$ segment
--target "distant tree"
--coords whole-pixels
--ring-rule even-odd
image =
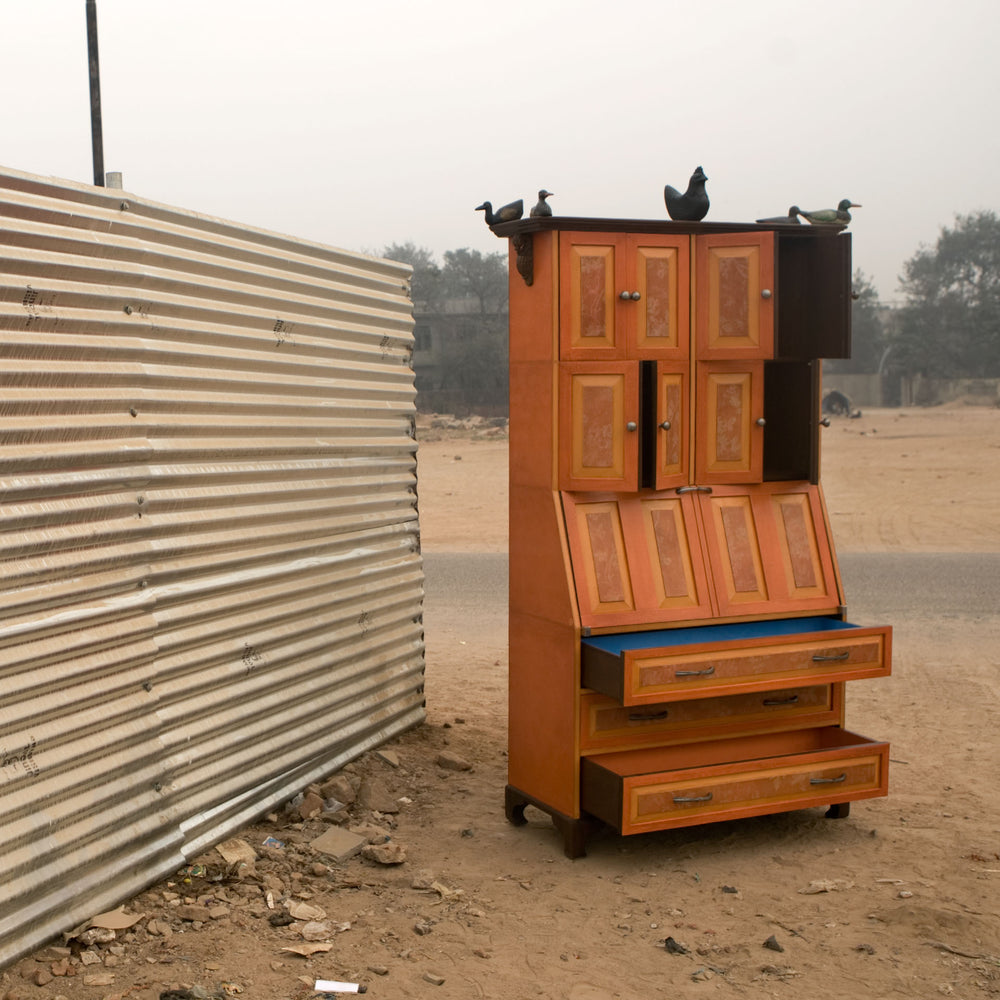
[[[874,373],[878,371],[885,346],[885,333],[881,317],[881,307],[876,287],[861,269],[854,271],[852,282],[852,349],[850,359],[832,359],[824,363],[824,371],[831,373]]]
[[[465,314],[452,348],[444,374],[444,387],[460,386],[474,397],[496,406],[505,404],[508,384],[508,291],[506,255],[501,253],[485,254],[464,248],[445,252],[444,284],[449,301],[474,303],[476,312]]]
[[[507,274],[507,256],[502,253],[485,254],[464,248],[445,252],[445,285],[450,296],[475,298],[478,302],[480,314],[485,317],[506,314],[508,289]]]
[[[411,284],[411,297],[415,311],[434,312],[439,309],[445,293],[442,270],[430,249],[416,246],[412,241],[400,244],[396,243],[386,246],[381,252],[381,256],[391,260],[410,265],[413,269]]]
[[[993,211],[983,211],[956,218],[954,229],[943,228],[935,248],[922,247],[905,265],[900,285],[907,298],[892,346],[893,362],[909,373],[949,377],[1000,377],[1000,219]]]

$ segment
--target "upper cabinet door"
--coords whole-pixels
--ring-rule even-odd
[[[687,235],[651,236],[631,237],[627,243],[625,289],[629,294],[629,302],[622,301],[626,315],[630,357],[683,361],[689,357],[690,323],[689,315],[690,303],[690,239]]]
[[[774,234],[769,232],[708,235],[696,237],[696,349],[699,360],[752,359],[768,360],[773,356],[774,330]]]
[[[575,232],[563,234],[560,243],[559,298],[560,360],[604,360],[625,359],[626,345],[619,315],[619,304],[624,305],[625,301],[618,298],[619,291],[624,290],[622,273],[625,237],[612,234]]]
[[[690,237],[686,235],[635,235],[574,232],[562,234],[560,244],[560,291],[559,316],[561,360],[616,360],[642,358],[684,361],[689,356],[690,324]]]

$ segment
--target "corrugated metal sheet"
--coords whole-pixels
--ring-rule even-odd
[[[416,507],[412,334],[407,267],[141,201],[128,194],[0,170],[0,965],[24,954],[54,934],[126,898],[310,782],[423,718],[422,569]]]

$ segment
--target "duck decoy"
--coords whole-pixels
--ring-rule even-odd
[[[494,213],[491,202],[487,201],[476,207],[476,211],[484,211],[486,224],[491,227],[500,223],[519,220],[523,214],[523,199],[519,199],[501,207]]]
[[[668,214],[674,221],[701,221],[709,210],[709,198],[705,189],[707,177],[699,165],[691,176],[687,190],[682,194],[675,188],[667,184],[664,189],[664,198]]]
[[[529,213],[529,217],[548,217],[552,216],[552,209],[546,202],[547,198],[554,195],[545,189],[538,190],[538,201],[531,209]]]
[[[811,224],[829,224],[833,223],[845,225],[851,223],[851,216],[849,209],[853,207],[863,207],[859,204],[855,203],[845,198],[840,201],[836,209],[828,209],[809,211],[799,210],[799,214]]]
[[[794,205],[789,208],[787,216],[782,216],[758,219],[755,221],[759,224],[775,224],[786,223],[799,225],[801,224],[798,217],[801,211],[798,206]]]

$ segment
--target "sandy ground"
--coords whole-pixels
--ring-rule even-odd
[[[630,838],[596,835],[586,858],[569,861],[547,817],[529,809],[529,826],[515,829],[504,821],[506,642],[502,613],[481,620],[429,600],[426,617],[428,724],[393,741],[388,760],[371,753],[347,770],[365,798],[384,791],[399,812],[373,814],[356,801],[347,824],[379,823],[406,852],[406,861],[391,867],[357,857],[329,867],[307,845],[329,823],[284,812],[240,834],[251,845],[273,835],[286,846],[258,852],[255,878],[211,878],[226,869],[214,852],[205,857],[206,877],[160,883],[127,907],[146,916],[114,943],[83,948],[97,959],[48,950],[9,969],[0,980],[0,997],[156,999],[166,988],[202,988],[201,994],[277,1000],[312,996],[315,978],[366,983],[370,997],[631,1000],[659,997],[972,997],[1000,995],[1000,752],[995,734],[1000,666],[996,614],[937,614],[932,606],[895,621],[893,677],[849,686],[848,720],[853,730],[892,742],[891,796],[855,804],[847,820],[829,821],[819,809]],[[874,411],[854,420],[836,418],[824,433],[823,482],[839,552],[1000,552],[1000,410],[953,405],[946,408]],[[507,442],[494,438],[424,432],[419,453],[419,491],[424,552],[505,552]],[[303,943],[301,923],[272,927],[267,892],[279,912],[300,900],[324,911],[330,948],[307,958],[281,949]],[[180,917],[185,901],[214,908],[213,917],[195,922]],[[684,947],[684,954],[667,952],[668,936]],[[866,618],[847,593],[853,619]]]

